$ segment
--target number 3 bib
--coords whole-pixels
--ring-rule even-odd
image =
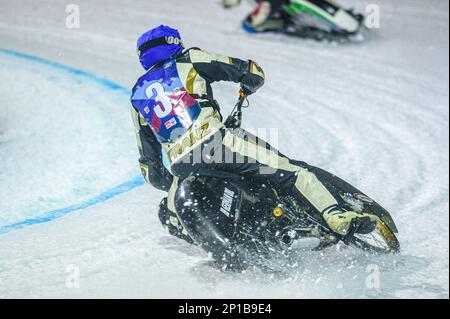
[[[199,116],[201,111],[201,105],[189,95],[179,77],[175,60],[171,60],[162,66],[154,70],[149,71],[142,77],[138,81],[133,90],[131,102],[144,118],[152,129],[160,143],[165,143],[172,142],[185,133]]]

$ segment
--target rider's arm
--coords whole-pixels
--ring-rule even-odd
[[[166,169],[163,164],[161,152],[161,146],[151,129],[145,120],[136,109],[132,106],[132,116],[140,154],[139,160],[141,171],[146,181],[159,190],[169,190],[172,183],[173,177]]]
[[[264,73],[263,71],[256,62],[250,60],[246,61],[239,59],[210,53],[197,49],[192,49],[189,52],[191,62],[198,74],[210,83],[220,81],[229,81],[242,84],[240,85],[249,93],[255,93],[264,83]]]

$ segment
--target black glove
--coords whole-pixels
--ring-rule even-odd
[[[241,91],[246,95],[244,96],[248,96],[254,93],[253,91],[248,88],[243,84],[241,84]]]

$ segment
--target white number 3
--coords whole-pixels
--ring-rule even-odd
[[[165,94],[165,90],[163,85],[159,82],[155,82],[148,86],[145,92],[148,98],[156,101],[161,103],[154,107],[155,114],[160,118],[163,118],[167,116],[172,112],[173,106],[171,101],[169,97]],[[162,104],[163,108],[160,108]]]

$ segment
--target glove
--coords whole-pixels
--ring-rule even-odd
[[[238,6],[241,2],[241,0],[222,0],[222,6],[227,9],[228,9]]]
[[[243,84],[241,84],[241,86],[240,91],[246,96],[248,96],[254,93],[253,91],[248,88]]]
[[[264,73],[260,66],[255,62],[251,60],[248,60],[247,70],[242,73],[244,74],[240,81],[241,81],[241,90],[248,96],[256,92],[259,88],[263,86],[264,82]]]

